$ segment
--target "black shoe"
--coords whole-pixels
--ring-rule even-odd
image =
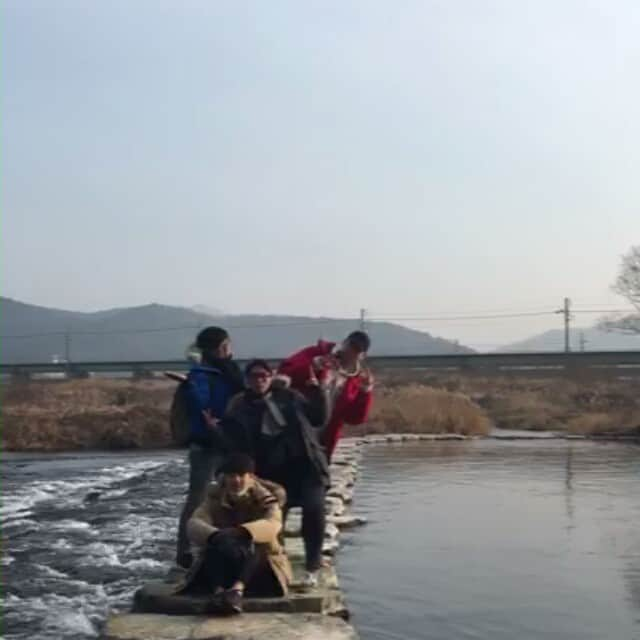
[[[223,597],[225,592],[220,592],[222,593],[217,593],[211,597],[205,609],[205,613],[216,615],[220,616],[227,615],[227,609]]]
[[[230,590],[225,591],[222,595],[222,604],[226,614],[233,615],[241,614],[243,611],[242,605],[243,597],[243,593],[238,590]]]

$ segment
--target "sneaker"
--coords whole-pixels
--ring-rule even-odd
[[[307,571],[304,575],[302,582],[302,586],[308,589],[312,589],[318,587],[318,571]]]
[[[226,613],[232,615],[242,614],[243,610],[242,606],[243,594],[240,590],[227,590],[222,595],[222,605]]]

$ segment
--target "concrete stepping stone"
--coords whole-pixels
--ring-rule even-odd
[[[332,583],[329,578],[315,589],[304,590],[294,583],[288,597],[260,598],[244,598],[244,609],[246,613],[312,613],[338,615],[344,614],[346,610],[340,590],[333,586],[323,586]],[[151,582],[144,585],[134,595],[133,613],[152,613],[182,616],[187,615],[206,615],[211,613],[211,596],[206,594],[174,594],[174,585],[163,582]]]
[[[292,563],[303,561],[305,557],[304,544],[302,538],[285,538],[285,548],[287,555]],[[338,551],[339,545],[337,539],[331,540],[325,538],[323,545],[322,552],[324,555],[333,556]]]
[[[364,517],[351,514],[345,514],[347,515],[333,516],[327,516],[327,522],[336,525],[340,530],[345,529],[350,529],[365,525],[367,524],[368,520]]]
[[[288,517],[286,523],[284,532],[285,538],[299,538],[302,534],[301,530],[302,528],[302,516],[294,518]],[[339,531],[336,526],[328,522],[325,531],[325,538],[334,539],[339,536]]]
[[[257,640],[355,640],[359,639],[354,628],[338,618],[316,614],[267,614],[248,614],[231,618],[216,618],[197,616],[175,616],[152,614],[123,614],[109,616],[104,635],[105,640]]]
[[[328,515],[342,515],[345,510],[345,505],[343,500],[332,496],[327,496],[325,500],[325,510]]]

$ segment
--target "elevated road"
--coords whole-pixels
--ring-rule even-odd
[[[465,373],[485,375],[569,375],[581,372],[605,376],[640,376],[640,350],[636,351],[558,352],[502,353],[480,354],[373,356],[367,360],[374,370],[408,370],[438,373]],[[94,375],[121,375],[150,376],[166,371],[186,371],[191,364],[183,359],[162,361],[120,361],[51,363],[0,364],[0,376],[51,377],[66,375],[73,377],[84,377]]]

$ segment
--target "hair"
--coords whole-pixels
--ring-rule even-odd
[[[267,361],[263,359],[253,359],[245,366],[244,373],[246,377],[251,373],[253,369],[257,368],[261,368],[269,372],[269,373],[273,373],[273,369]]]
[[[216,351],[225,340],[229,339],[229,334],[225,329],[214,326],[210,326],[201,330],[197,335],[195,344],[197,348],[204,352]]]
[[[363,331],[355,331],[348,335],[345,341],[346,343],[358,351],[362,353],[367,353],[371,345],[371,341],[367,333]]]
[[[235,453],[229,455],[225,460],[219,469],[218,473],[223,474],[234,474],[243,475],[247,473],[255,474],[255,462],[249,455],[242,453]]]

